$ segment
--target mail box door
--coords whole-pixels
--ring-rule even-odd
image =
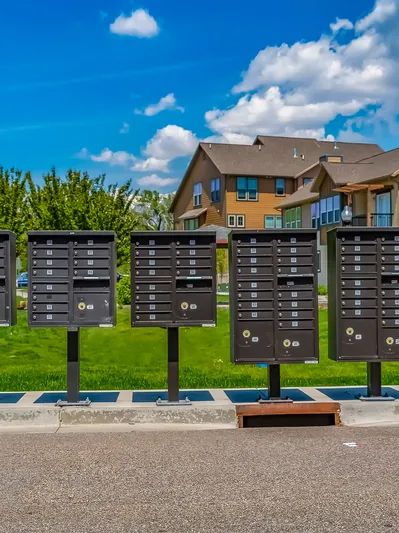
[[[58,303],[50,301],[45,303],[33,302],[32,305],[32,311],[39,313],[68,313],[68,303]]]
[[[38,292],[39,293],[57,293],[55,292],[64,293],[68,293],[69,286],[68,282],[59,282],[61,283],[53,282],[37,282],[32,285],[32,292],[34,293]]]
[[[197,258],[205,257],[210,258],[212,252],[211,247],[205,246],[206,247],[190,248],[181,248],[176,249],[176,256],[177,258],[182,257]]]
[[[76,292],[73,298],[73,322],[77,324],[107,324],[112,323],[112,314],[110,304],[110,295],[106,293],[100,294],[96,293]]]
[[[6,311],[5,307],[6,307],[5,293],[1,291],[1,286],[0,288],[0,322],[4,322],[6,319]]]
[[[50,256],[51,257],[41,258],[33,258],[32,261],[32,265],[35,269],[36,267],[40,268],[68,268],[68,260],[67,258],[63,259],[59,258],[60,259],[54,259]]]
[[[340,338],[338,343],[339,351],[339,359],[358,360],[364,360],[368,358],[376,357],[378,352],[377,343],[377,324],[375,319],[361,318],[363,319],[343,319],[340,321],[339,334]]]
[[[214,296],[212,292],[190,292],[184,293],[176,292],[175,316],[177,321],[193,321],[199,323],[213,321],[215,320],[214,311]]]
[[[234,361],[245,363],[268,361],[273,361],[275,356],[274,349],[273,322],[269,321],[266,322],[240,321],[237,323],[234,341],[234,351],[233,355]]]
[[[237,287],[239,290],[262,291],[271,291],[273,288],[273,280],[253,281],[252,280],[248,281],[241,280],[237,282]]]
[[[69,322],[69,317],[68,313],[62,313],[50,312],[40,313],[31,311],[31,316],[30,325],[44,326],[45,327],[50,325],[61,326],[66,326]]]
[[[315,330],[278,330],[276,337],[276,353],[281,362],[300,361],[307,361],[318,360],[318,355],[315,351]]]
[[[383,358],[397,360],[399,357],[399,328],[393,328],[391,329],[387,328],[383,328],[380,332],[380,352]]]
[[[33,268],[32,272],[33,278],[67,278],[68,276],[68,268],[55,268],[50,266],[47,268]]]
[[[167,302],[171,302],[171,298],[172,298],[170,293],[146,293],[136,292],[134,296],[136,303],[146,303],[163,302],[161,303]]]
[[[51,248],[39,247],[32,250],[32,258],[51,259],[63,259],[68,260],[68,247],[63,246],[56,248]]]
[[[74,258],[78,259],[109,258],[110,256],[110,247],[101,247],[92,247],[74,248],[73,253]]]
[[[150,248],[135,248],[134,256],[137,258],[171,258],[172,251],[170,247],[158,247]]]
[[[60,303],[64,302],[64,303],[68,302],[68,293],[51,293],[46,292],[42,293],[33,293],[32,296],[32,300],[33,302],[42,303]]]
[[[252,300],[239,300],[237,304],[237,309],[240,310],[265,310],[270,309],[270,310],[274,308],[274,304],[273,300],[261,300],[256,299]]]

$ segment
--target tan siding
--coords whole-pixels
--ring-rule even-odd
[[[319,190],[320,198],[325,197],[332,195],[337,193],[332,189],[337,187],[336,186],[328,175],[325,175],[324,179],[321,184]]]
[[[307,204],[302,204],[301,208],[302,228],[310,228],[312,227],[311,214],[311,204],[309,203]]]
[[[200,149],[197,160],[192,167],[190,174],[187,178],[174,207],[175,229],[183,229],[183,223],[177,219],[186,212],[193,209],[193,187],[196,182],[202,182],[202,208],[207,207],[207,212],[200,219],[200,225],[208,225],[213,224],[225,226],[225,204],[223,190],[224,192],[224,178],[205,154]],[[221,203],[212,203],[210,199],[211,193],[211,180],[217,177],[221,179]]]
[[[362,191],[356,192],[352,194],[352,204],[353,216],[366,215],[367,213],[367,191],[366,190]]]
[[[243,201],[237,200],[236,189],[236,176],[228,176],[226,179],[226,214],[236,214],[245,215],[245,227],[248,229],[260,229],[264,228],[264,215],[280,215],[281,213],[275,208],[281,203],[283,196],[275,196],[275,179],[271,177],[262,177],[258,178],[258,201]],[[286,178],[286,191],[287,195],[294,193],[294,180],[291,178]]]

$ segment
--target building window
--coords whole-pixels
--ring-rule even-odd
[[[340,195],[334,195],[326,198],[322,198],[319,203],[319,225],[326,225],[338,223],[340,222],[341,212],[341,199]],[[313,213],[312,215],[312,224],[313,222]]]
[[[199,221],[198,218],[192,218],[190,219],[185,219],[184,222],[184,230],[194,230],[198,229],[199,225]]]
[[[301,213],[301,208],[299,205],[298,207],[294,207],[289,209],[286,209],[284,215],[285,227],[294,229],[303,227],[302,226]]]
[[[272,228],[271,229],[277,228],[281,228],[282,226],[282,217],[279,215],[265,215],[264,220],[264,225],[266,229]]]
[[[200,182],[195,184],[194,183],[193,194],[193,205],[194,207],[198,207],[201,206],[202,192],[202,183]]]
[[[237,177],[236,180],[237,200],[243,200],[256,201],[258,198],[258,178],[248,177]]]
[[[276,178],[275,181],[275,195],[278,196],[285,196],[286,193],[285,188],[285,179],[283,178]]]
[[[215,178],[211,180],[211,201],[214,202],[220,202],[220,178]]]
[[[245,228],[245,215],[228,215],[227,219],[228,221],[228,227]]]
[[[317,229],[318,229],[320,225],[319,214],[319,202],[316,202],[311,204],[311,214],[312,228]]]
[[[307,177],[303,178],[303,185],[307,185],[309,183],[313,181],[313,178],[312,178]]]

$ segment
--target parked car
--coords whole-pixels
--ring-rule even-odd
[[[17,278],[17,287],[19,288],[23,288],[28,286],[28,273],[26,272],[21,272]]]

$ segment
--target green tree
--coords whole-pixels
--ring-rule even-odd
[[[26,182],[28,175],[22,175],[22,172],[13,169],[7,170],[0,167],[0,228],[10,230],[16,233],[17,237],[17,256],[26,255],[26,230],[29,217],[27,207]]]
[[[174,195],[172,194],[162,194],[157,191],[143,190],[137,198],[137,206],[144,218],[145,225],[148,230],[173,230],[173,216],[170,210]]]

